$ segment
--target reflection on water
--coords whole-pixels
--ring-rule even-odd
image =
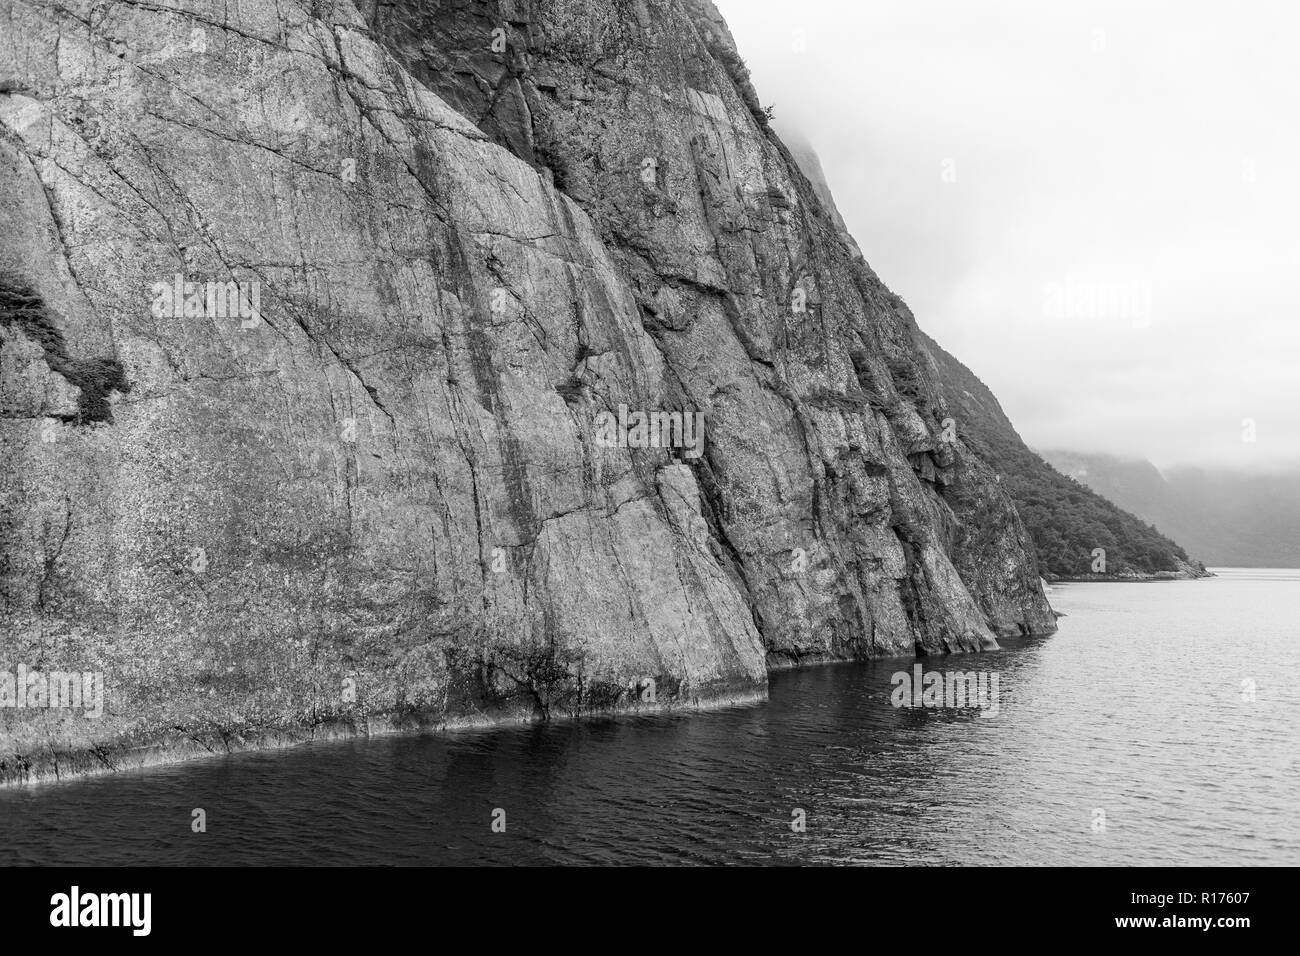
[[[997,672],[1001,710],[987,718],[974,709],[892,707],[893,674],[913,668],[909,659],[774,674],[769,701],[722,711],[322,744],[30,789],[0,791],[0,863],[466,864],[506,863],[1263,864],[1300,864],[1300,645],[1294,609],[1300,605],[1300,572],[1224,571],[1216,580],[1154,584],[1073,584],[1053,589],[1052,602],[1068,615],[1054,637],[1007,642],[1001,653],[925,660],[925,670]],[[208,833],[191,833],[191,809],[206,810]],[[506,833],[490,829],[496,808],[505,810]],[[806,813],[806,833],[791,830],[796,808]]]

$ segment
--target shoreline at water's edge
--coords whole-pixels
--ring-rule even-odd
[[[410,714],[379,713],[356,719],[333,719],[314,726],[257,727],[244,734],[215,729],[198,735],[161,732],[134,746],[83,748],[57,753],[49,751],[35,756],[41,765],[7,766],[0,770],[0,788],[40,786],[250,752],[287,749],[306,743],[340,741],[366,737],[412,736],[473,729],[527,725],[541,722],[537,715],[503,714],[495,716],[479,714],[450,717]],[[683,701],[643,702],[615,709],[593,709],[584,713],[550,716],[548,722],[559,723],[603,717],[684,711],[702,712],[761,702],[767,698],[767,682],[755,688],[724,690]]]
[[[1050,585],[1073,583],[1156,583],[1201,580],[1219,576],[1213,572],[1207,570],[1203,572],[1156,572],[1149,574],[1131,574],[1125,575],[1103,574],[1093,574],[1074,576],[1043,576],[1044,581]]]
[[[536,714],[506,713],[491,715],[483,713],[450,717],[416,713],[375,713],[355,719],[338,718],[312,726],[257,727],[243,732],[218,728],[195,734],[168,731],[155,733],[138,744],[88,747],[59,752],[48,750],[38,755],[11,755],[22,762],[0,762],[0,788],[52,785],[90,777],[168,766],[242,753],[293,748],[305,743],[349,740],[358,738],[445,733],[460,730],[529,725],[542,722]],[[721,689],[684,700],[639,702],[632,706],[593,709],[579,714],[558,714],[546,719],[554,723],[679,711],[705,712],[762,702],[768,698],[768,682],[751,688]],[[823,657],[794,661],[768,659],[768,674],[870,660],[920,660],[913,652],[858,659]],[[1000,645],[976,650],[949,652],[955,654],[1000,652]]]

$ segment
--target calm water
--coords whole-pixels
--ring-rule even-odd
[[[1053,605],[1068,615],[1052,638],[1009,642],[1002,653],[927,661],[934,669],[997,671],[1001,712],[988,718],[971,709],[904,709],[891,706],[891,674],[912,668],[911,660],[835,666],[775,676],[766,703],[709,713],[323,744],[30,789],[0,790],[0,863],[329,864],[549,863],[1198,864],[1300,864],[1300,571],[1224,571],[1216,580],[1154,584],[1074,584],[1052,590]],[[207,811],[208,833],[190,832],[191,808]],[[494,807],[506,810],[506,833],[490,831]],[[807,832],[791,832],[792,809],[806,811]]]

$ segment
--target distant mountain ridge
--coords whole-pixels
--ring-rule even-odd
[[[1248,472],[1223,468],[1180,467],[1161,471],[1148,461],[1101,454],[1046,449],[1041,454],[1058,469],[1182,541],[1211,566],[1300,568],[1300,471]]]

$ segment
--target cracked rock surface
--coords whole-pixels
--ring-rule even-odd
[[[992,649],[998,636],[1055,628],[1014,506],[951,422],[907,307],[879,281],[768,125],[724,24],[709,2],[581,0],[541,3],[113,3],[6,0],[0,9],[0,671],[102,672],[105,713],[95,720],[72,708],[0,707],[0,780],[37,779],[330,735],[752,699],[763,694],[769,669],[818,661]],[[603,447],[598,418],[620,408],[704,415],[703,454],[676,447]],[[159,286],[176,278],[257,289],[256,313],[158,315]]]

